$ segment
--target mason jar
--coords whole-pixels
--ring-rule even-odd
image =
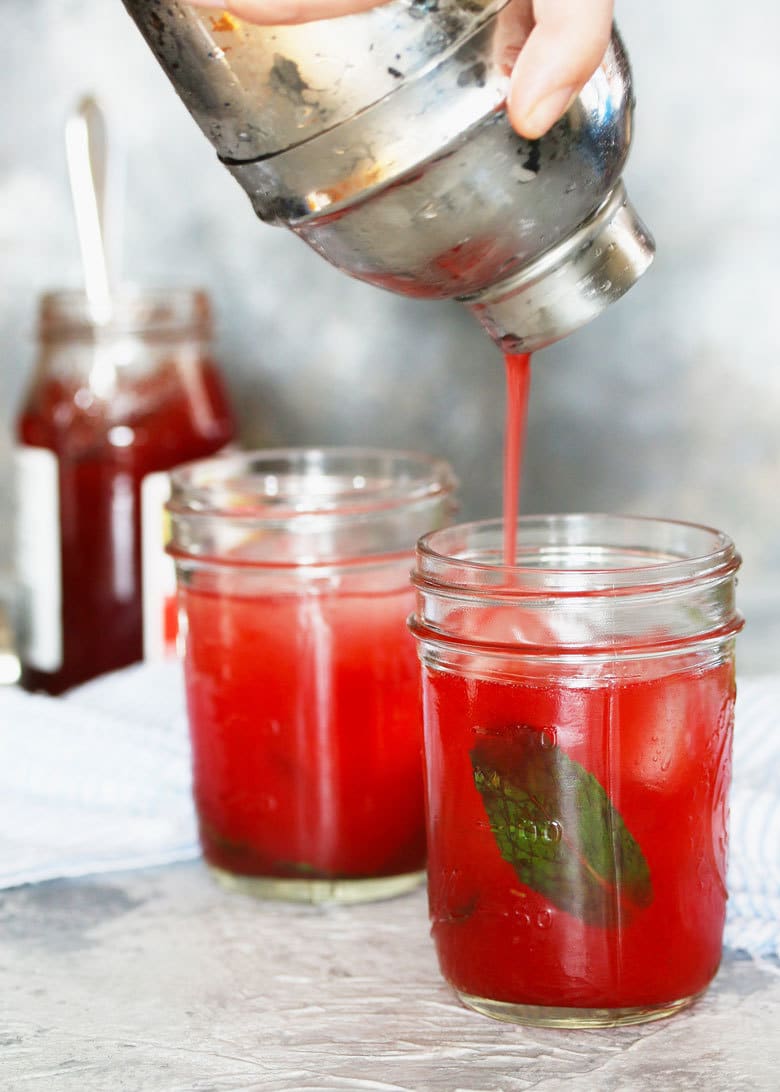
[[[17,627],[23,686],[56,694],[98,675],[143,659],[160,660],[175,650],[175,581],[172,564],[165,554],[164,505],[169,487],[167,472],[177,464],[215,453],[233,438],[234,423],[223,380],[211,348],[212,320],[209,298],[200,291],[124,286],[113,295],[111,319],[97,323],[84,292],[51,292],[41,298],[38,329],[39,353],[17,420],[15,450]]]
[[[504,1021],[574,1028],[636,1023],[670,1015],[691,1003],[707,987],[719,965],[726,904],[727,809],[735,692],[734,643],[743,622],[734,605],[738,556],[730,539],[716,530],[679,522],[601,515],[569,515],[521,518],[516,566],[504,566],[501,522],[474,523],[438,531],[420,540],[415,571],[416,609],[410,623],[421,656],[428,814],[429,900],[432,931],[443,975],[466,1006]]]
[[[179,597],[197,815],[204,858],[221,882],[267,897],[305,901],[359,901],[399,894],[417,885],[424,876],[425,843],[418,663],[406,620],[414,602],[409,577],[418,536],[451,521],[455,480],[447,463],[425,455],[365,448],[275,450],[236,454],[198,462],[174,471],[169,506]]]

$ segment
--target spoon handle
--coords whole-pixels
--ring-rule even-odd
[[[85,97],[67,120],[65,134],[67,162],[83,268],[86,294],[95,323],[104,323],[110,320],[112,312],[111,279],[106,251],[105,230],[107,163],[107,133],[105,117],[98,103],[90,97]]]

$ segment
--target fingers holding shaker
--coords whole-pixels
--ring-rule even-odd
[[[613,0],[510,0],[502,5],[494,5],[500,9],[499,19],[503,24],[502,37],[507,38],[507,70],[513,70],[507,105],[510,119],[517,132],[529,139],[538,139],[562,116],[600,63],[608,47],[612,22]],[[363,12],[381,5],[385,0],[232,0],[223,7],[231,14],[252,23],[263,25],[292,25]],[[187,0],[192,7],[214,8],[213,0]],[[420,4],[412,6],[434,11],[438,9]]]
[[[426,536],[418,547],[416,571],[417,605],[411,623],[422,661],[428,816],[430,917],[442,973],[467,1007],[516,1023],[570,1027],[605,1026],[656,1020],[684,1008],[707,987],[719,967],[726,905],[727,796],[730,778],[734,698],[734,643],[742,622],[733,602],[739,557],[727,536],[697,525],[622,517],[570,515],[521,519],[517,567],[502,564],[502,525],[499,521],[455,527]]]
[[[426,858],[421,754],[422,738],[417,655],[405,622],[414,602],[409,577],[415,540],[427,530],[450,522],[456,483],[448,464],[428,456],[366,449],[288,449],[225,456],[192,464],[174,472],[169,510],[185,641],[185,674],[193,757],[194,793],[204,858],[222,883],[263,896],[309,902],[354,902],[400,894],[422,881]]]

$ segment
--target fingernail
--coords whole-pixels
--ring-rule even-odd
[[[527,111],[522,119],[522,130],[525,135],[533,140],[540,137],[549,130],[554,123],[564,114],[577,96],[577,89],[572,86],[567,86],[551,93],[540,99]]]

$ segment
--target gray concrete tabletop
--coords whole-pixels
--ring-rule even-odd
[[[23,886],[0,893],[0,1089],[4,1092],[191,1092],[341,1090],[392,1092],[510,1092],[517,1090],[628,1092],[641,1089],[775,1092],[780,1086],[780,966],[727,953],[713,987],[692,1009],[666,1021],[626,1028],[579,1031],[518,1028],[461,1009],[440,977],[428,932],[424,892],[364,906],[312,908],[257,901],[218,889],[200,863]]]

